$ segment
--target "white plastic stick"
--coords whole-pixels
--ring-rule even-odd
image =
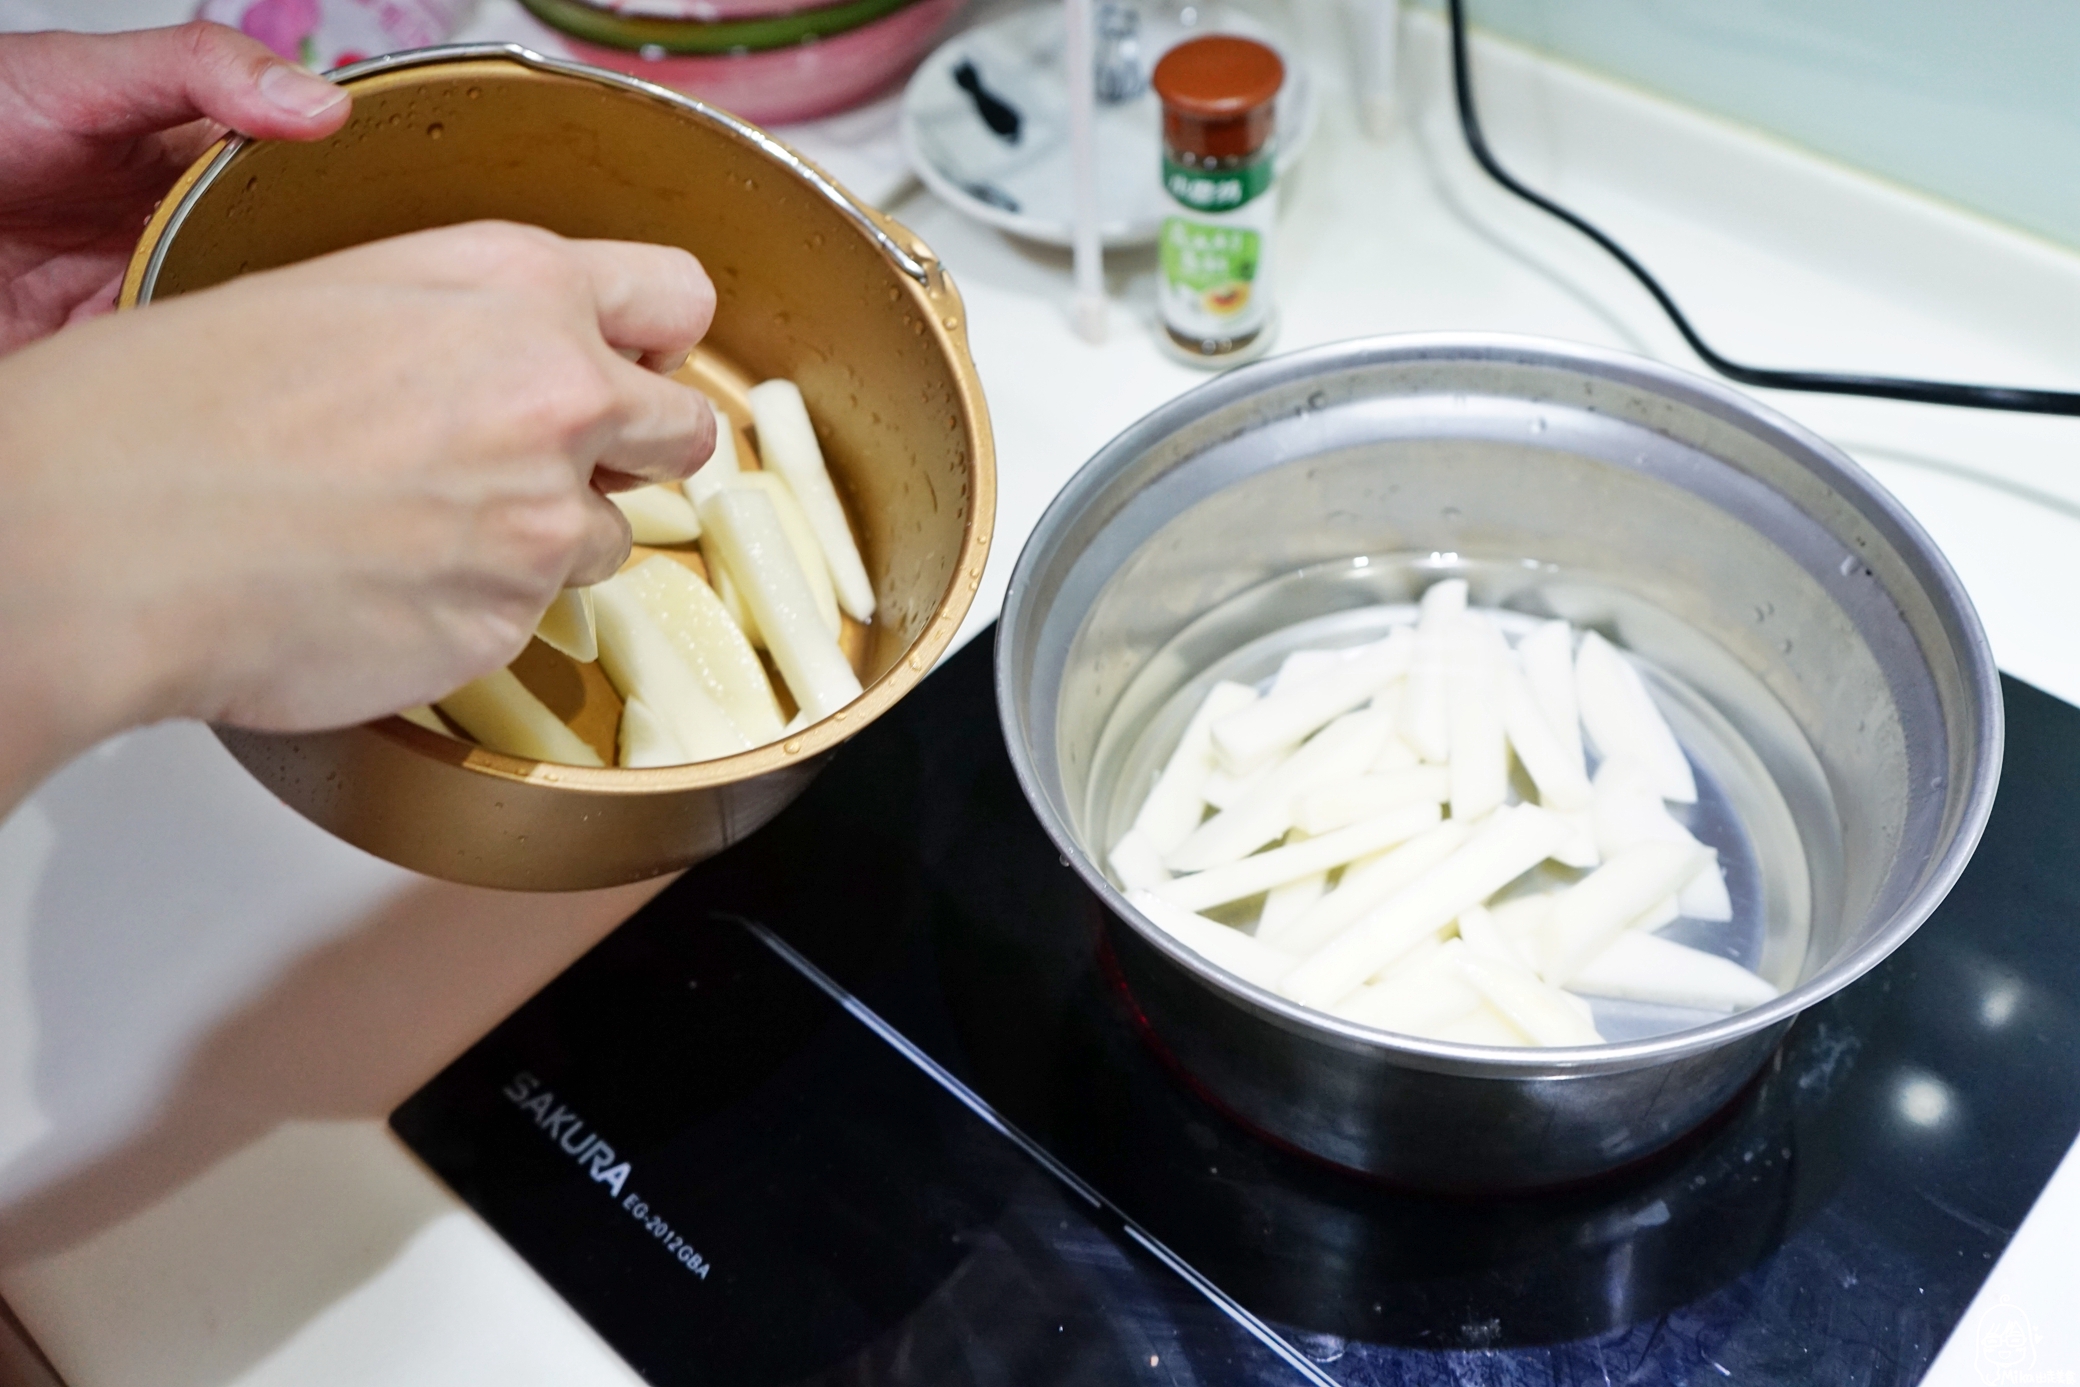
[[[780,473],[794,493],[822,548],[842,608],[857,621],[869,622],[875,609],[874,594],[858,548],[829,473],[799,388],[791,381],[778,379],[760,383],[747,393],[764,466]]]
[[[1565,835],[1565,826],[1551,815],[1532,805],[1519,805],[1499,811],[1457,851],[1410,886],[1395,894],[1303,961],[1280,983],[1280,991],[1301,1004],[1325,1007],[1354,989],[1394,958],[1545,859]]]
[[[1325,727],[1254,788],[1250,795],[1201,824],[1164,859],[1171,871],[1198,872],[1235,861],[1281,837],[1294,825],[1294,803],[1299,796],[1344,774],[1353,766],[1368,764],[1391,733],[1385,714],[1367,710],[1347,714]],[[1214,723],[1215,735],[1236,716],[1246,716],[1249,709]]]
[[[820,720],[855,700],[862,691],[860,682],[815,608],[814,597],[795,560],[771,500],[764,493],[730,487],[710,496],[701,509],[705,530],[737,583],[798,706]]]
[[[1664,799],[1684,803],[1694,802],[1697,796],[1692,770],[1676,738],[1653,701],[1637,668],[1594,631],[1585,634],[1576,657],[1576,682],[1582,720],[1601,757],[1631,760],[1651,778],[1655,791]]]
[[[1074,328],[1084,341],[1095,344],[1105,340],[1107,324],[1096,143],[1095,24],[1093,0],[1066,0],[1065,72],[1067,84],[1071,172],[1072,252],[1074,291],[1071,312]]]
[[[1450,797],[1450,775],[1444,767],[1418,766],[1392,774],[1368,774],[1339,779],[1313,788],[1296,797],[1293,806],[1294,825],[1312,834],[1324,833],[1370,816],[1410,803],[1442,803]]]
[[[1282,750],[1293,746],[1337,717],[1370,700],[1375,693],[1408,670],[1414,639],[1401,631],[1363,656],[1280,694],[1274,694],[1214,724],[1213,741],[1222,763],[1233,773],[1245,775]]]
[[[1135,817],[1133,827],[1159,856],[1174,850],[1200,824],[1204,805],[1203,790],[1215,767],[1211,739],[1212,723],[1255,702],[1258,696],[1254,688],[1222,680],[1209,689]]]
[[[1184,909],[1150,892],[1131,892],[1126,899],[1150,923],[1221,968],[1250,983],[1270,989],[1294,963],[1294,959],[1245,934]]]
[[[1544,622],[1518,642],[1516,648],[1528,686],[1556,740],[1557,746],[1579,775],[1587,777],[1575,683],[1573,628],[1564,619]]]
[[[1767,981],[1728,959],[1694,949],[1650,933],[1625,930],[1577,972],[1569,988],[1578,993],[1724,1012],[1742,1010],[1772,1000],[1778,993]]]
[[[1463,821],[1446,820],[1387,853],[1348,867],[1338,885],[1303,915],[1276,931],[1271,940],[1290,952],[1305,955],[1322,947],[1375,907],[1414,882],[1461,847],[1473,832]]]
[[[1697,869],[1704,850],[1692,845],[1648,841],[1611,857],[1590,875],[1561,893],[1544,928],[1543,977],[1554,986],[1567,986],[1577,971],[1643,914],[1674,893]]]
[[[491,749],[543,761],[576,766],[599,767],[605,764],[595,750],[559,719],[507,669],[501,669],[472,682],[437,701],[440,710],[478,742]]]
[[[1412,838],[1438,822],[1441,814],[1433,804],[1405,808],[1314,838],[1283,846],[1207,871],[1176,879],[1159,890],[1160,895],[1185,909],[1197,911],[1256,894],[1311,873],[1330,870]]]

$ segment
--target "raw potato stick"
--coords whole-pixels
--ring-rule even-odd
[[[1607,859],[1597,870],[1560,894],[1544,927],[1543,976],[1553,986],[1567,987],[1576,972],[1640,917],[1675,892],[1697,869],[1704,850],[1694,845],[1644,842]]]
[[[1536,806],[1520,805],[1499,811],[1456,852],[1308,957],[1280,982],[1281,992],[1304,1005],[1326,1007],[1359,986],[1397,956],[1544,860],[1565,835],[1564,825]]]
[[[1449,760],[1448,661],[1447,644],[1450,628],[1466,610],[1467,583],[1453,578],[1433,584],[1422,596],[1412,653],[1401,735],[1425,761],[1441,765]]]
[[[1255,689],[1223,680],[1210,688],[1134,818],[1133,827],[1159,856],[1174,850],[1199,825],[1205,803],[1202,792],[1215,767],[1210,728],[1215,721],[1257,701]]]
[[[1510,1022],[1508,1018],[1492,1006],[1485,1004],[1461,1019],[1439,1027],[1434,1034],[1435,1038],[1463,1044],[1497,1047],[1527,1047],[1534,1044],[1531,1038]]]
[[[1539,892],[1509,899],[1487,908],[1490,921],[1504,938],[1508,940],[1517,957],[1536,972],[1542,969],[1543,931],[1557,893]]]
[[[579,663],[591,663],[598,658],[593,606],[589,588],[565,588],[554,598],[538,622],[535,634],[554,649]]]
[[[1464,611],[1444,628],[1448,695],[1447,720],[1452,818],[1474,820],[1503,805],[1508,789],[1508,752],[1498,686],[1501,639],[1482,615]]]
[[[1326,891],[1328,873],[1316,872],[1267,890],[1255,932],[1261,938],[1268,930],[1274,938],[1282,928],[1298,918],[1314,905]]]
[[[1215,767],[1206,780],[1202,790],[1205,803],[1217,810],[1229,809],[1249,800],[1263,783],[1282,765],[1285,758],[1281,756],[1269,761],[1248,776],[1236,777],[1219,766],[1217,756]]]
[[[1266,697],[1254,705],[1217,722],[1213,730],[1214,745],[1223,765],[1233,773],[1246,775],[1277,754],[1365,702],[1408,668],[1412,642],[1403,628],[1368,653],[1295,687],[1288,693]]]
[[[694,761],[713,759],[751,748],[750,739],[734,724],[632,589],[611,581],[595,588],[595,607],[599,625],[601,665],[625,701],[640,700],[669,727],[676,740]]]
[[[1556,745],[1579,777],[1587,778],[1576,691],[1573,629],[1565,620],[1546,621],[1518,642],[1516,649],[1527,685],[1555,739]]]
[[[688,763],[693,759],[668,726],[639,698],[625,701],[617,737],[618,753],[617,764],[625,768],[648,768],[674,766]]]
[[[1579,993],[1720,1012],[1734,1012],[1766,1003],[1779,995],[1767,981],[1731,960],[1695,949],[1649,933],[1631,930],[1623,932],[1577,973],[1569,989]]]
[[[1631,761],[1650,778],[1656,793],[1663,799],[1683,803],[1696,801],[1695,780],[1685,754],[1653,701],[1637,668],[1594,631],[1585,634],[1576,661],[1576,685],[1582,720],[1600,756]]]
[[[1453,955],[1463,974],[1479,993],[1518,1028],[1542,1046],[1573,1046],[1601,1044],[1603,1038],[1592,1023],[1582,1018],[1563,993],[1548,986],[1523,968],[1498,961],[1462,947]]]
[[[1702,921],[1727,922],[1733,920],[1733,909],[1730,895],[1716,850],[1711,849],[1712,859],[1678,892],[1678,905],[1681,915]]]
[[[599,767],[605,765],[596,751],[560,720],[507,669],[501,669],[467,684],[438,701],[439,709],[478,742],[491,749],[538,760],[574,766]]]
[[[858,622],[869,622],[875,609],[874,594],[860,554],[827,468],[800,390],[793,382],[776,378],[753,387],[746,396],[753,415],[763,464],[786,478],[820,543],[842,608]]]
[[[862,687],[835,640],[816,612],[813,595],[793,556],[770,498],[760,492],[729,487],[711,496],[702,506],[702,519],[723,560],[735,578],[797,705],[820,720],[860,697]]]
[[[1160,856],[1139,829],[1130,829],[1113,848],[1109,860],[1115,877],[1127,891],[1154,891],[1171,881],[1171,875],[1162,865]]]
[[[1186,910],[1148,892],[1130,892],[1128,902],[1152,924],[1211,963],[1255,985],[1270,989],[1295,960],[1240,932]]]
[[[1309,790],[1296,797],[1293,808],[1294,825],[1312,834],[1327,832],[1364,818],[1412,803],[1443,803],[1450,795],[1449,773],[1442,767],[1417,767],[1392,774],[1369,774],[1337,780]]]
[[[1390,774],[1419,767],[1422,763],[1419,757],[1397,731],[1389,740],[1369,769],[1373,774]],[[1374,699],[1373,707],[1381,707],[1393,692],[1391,688]]]
[[[1447,820],[1383,855],[1347,867],[1337,887],[1300,918],[1281,928],[1270,942],[1299,955],[1312,954],[1382,902],[1408,886],[1460,848],[1473,834],[1463,822]]]
[[[1432,941],[1415,949],[1384,978],[1359,988],[1332,1008],[1333,1013],[1365,1025],[1406,1034],[1435,1036],[1439,1029],[1480,1009],[1484,999],[1469,983],[1444,945]]]
[[[401,710],[397,715],[419,727],[453,738],[453,734],[430,705],[419,705],[414,707]]]
[[[1656,841],[1703,846],[1672,816],[1632,762],[1613,761],[1600,768],[1591,801],[1590,818],[1592,836],[1600,855],[1609,856],[1642,842]],[[1677,895],[1680,914],[1703,921],[1722,922],[1733,919],[1732,903],[1715,850],[1705,849],[1711,856]]]
[[[1397,844],[1438,823],[1440,816],[1436,806],[1408,807],[1322,836],[1283,846],[1213,869],[1173,880],[1157,894],[1186,910],[1198,911],[1256,894],[1314,872],[1329,870]]]
[[[750,644],[729,616],[716,594],[691,569],[662,556],[654,556],[604,583],[629,589],[652,616],[733,723],[756,746],[781,737],[784,720],[767,675]]]
[[[816,599],[818,610],[830,632],[835,636],[842,632],[840,610],[828,567],[814,533],[787,483],[774,471],[741,472],[729,485],[763,490],[772,501],[790,546]]]
[[[733,425],[728,415],[710,399],[710,405],[716,421],[716,441],[714,450],[706,462],[682,483],[684,493],[697,507],[710,495],[719,490],[742,471],[737,449]]]
[[[1201,824],[1164,859],[1167,867],[1176,872],[1198,872],[1233,862],[1284,836],[1293,825],[1294,800],[1311,789],[1348,772],[1350,766],[1368,764],[1391,733],[1385,714],[1367,710],[1344,715],[1315,735],[1242,800]],[[1215,723],[1215,738],[1227,718]]]
[[[755,650],[766,650],[766,641],[745,601],[741,587],[734,579],[717,546],[712,534],[704,534],[700,548],[713,588],[728,614]]]
[[[1525,968],[1530,964],[1509,936],[1504,934],[1487,907],[1477,905],[1461,913],[1457,919],[1458,932],[1467,949],[1476,954],[1515,968]]]
[[[1509,743],[1538,790],[1541,806],[1557,812],[1579,811],[1591,804],[1592,788],[1582,769],[1579,737],[1575,737],[1571,755],[1554,734],[1533,693],[1516,655],[1504,651],[1496,663],[1501,716]]]
[[[649,545],[667,545],[691,542],[699,538],[700,526],[694,506],[677,487],[666,483],[656,484],[609,494],[607,499],[620,509],[629,522],[634,542]]]

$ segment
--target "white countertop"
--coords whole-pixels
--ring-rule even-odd
[[[386,1112],[632,910],[652,888],[548,898],[436,884],[377,862],[310,827],[251,782],[200,728],[175,724],[119,737],[63,771],[0,828],[0,1291],[73,1387],[362,1382],[632,1384],[635,1376],[480,1222],[417,1166],[381,1125]],[[1510,50],[1486,47],[1480,57],[1486,120],[1506,162],[1607,227],[1655,268],[1721,351],[1761,362],[2080,387],[2080,258],[1744,132]],[[1327,99],[1318,141],[1286,189],[1282,348],[1405,329],[1495,329],[1573,338],[1695,364],[1643,293],[1585,241],[1481,181],[1446,116],[1439,26],[1413,17],[1404,54],[1409,128],[1381,145],[1356,132],[1334,9],[1310,2],[1295,9]],[[798,133],[804,148],[902,218],[942,255],[962,290],[1000,449],[998,551],[965,633],[994,618],[1016,549],[1066,476],[1122,426],[1203,377],[1158,355],[1145,323],[1152,301],[1148,255],[1115,256],[1113,337],[1092,349],[1069,333],[1066,258],[973,226],[902,179],[887,104]],[[2061,560],[2080,545],[2080,423],[1815,396],[1768,401],[1846,446],[1914,511],[1963,575],[2005,670],[2080,703],[2080,646],[2067,636],[2075,606]],[[2021,1309],[2039,1332],[2038,1368],[2080,1371],[2080,1154],[2070,1155],[1929,1377],[1937,1385],[1978,1381],[1977,1329],[1995,1307]],[[122,27],[184,18],[189,0],[0,0],[0,27]],[[543,38],[508,0],[485,0],[467,36]]]

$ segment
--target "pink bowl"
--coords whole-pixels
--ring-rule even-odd
[[[830,0],[619,0],[578,0],[590,8],[619,17],[639,19],[660,19],[700,23],[788,14],[816,7]]]
[[[756,123],[779,124],[816,118],[856,105],[900,80],[927,52],[966,0],[919,0],[882,19],[827,39],[769,51],[739,54],[645,57],[638,53],[594,45],[566,36],[567,46],[577,59],[681,91]]]

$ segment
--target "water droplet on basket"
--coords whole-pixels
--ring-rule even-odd
[[[924,661],[920,655],[911,655],[907,662],[908,666],[912,671],[921,672],[924,667]]]
[[[1839,567],[1840,573],[1845,577],[1853,574],[1858,566],[1858,561],[1853,555],[1844,558]]]
[[[941,320],[944,326],[949,329],[957,329],[959,325],[958,317],[948,316]]]
[[[788,754],[796,754],[801,750],[802,744],[801,740],[797,738],[786,741],[783,745],[783,750]]]
[[[1782,652],[1787,655],[1791,653],[1793,649],[1793,642],[1788,639],[1782,642]]]
[[[1307,397],[1307,408],[1311,410],[1319,410],[1325,407],[1327,403],[1326,391],[1315,391]]]
[[[466,94],[468,98],[474,100],[480,98],[482,93],[480,87],[472,86],[467,89]]]
[[[428,126],[427,131],[428,137],[433,140],[440,140],[444,134],[444,125],[436,121]]]
[[[1542,433],[1546,431],[1548,426],[1547,421],[1544,416],[1538,416],[1534,418],[1532,425],[1532,431],[1536,433]]]
[[[1447,521],[1456,521],[1462,518],[1462,511],[1457,507],[1445,507],[1442,512],[1442,518]]]

